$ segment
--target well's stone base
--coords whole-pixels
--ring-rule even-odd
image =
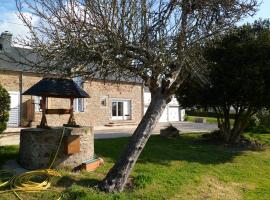
[[[63,127],[55,127],[57,128],[46,129],[36,128],[26,129],[22,129],[20,135],[19,164],[20,162],[21,166],[27,169],[33,170],[37,169],[48,168],[50,164],[53,159],[58,147],[63,129]],[[81,165],[83,161],[94,158],[94,137],[92,127],[86,127],[74,128],[66,127],[65,129],[63,142],[61,144],[60,149],[53,167],[56,168],[65,168],[72,169]],[[65,142],[66,137],[74,135],[79,137],[80,143],[80,152],[68,155],[67,155],[66,151],[66,147],[67,143]]]

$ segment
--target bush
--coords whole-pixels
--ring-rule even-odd
[[[191,107],[210,109],[214,111],[218,119],[218,127],[222,133],[221,135],[226,142],[233,144],[240,142],[243,131],[246,127],[251,117],[260,110],[265,107],[270,107],[270,30],[268,21],[258,21],[252,25],[248,24],[231,30],[226,33],[207,42],[202,52],[206,62],[206,70],[202,70],[199,76],[203,78],[189,74],[187,78],[176,93],[177,98],[182,107],[186,108]],[[234,110],[233,120],[235,122],[232,124],[230,111]]]
[[[263,109],[259,111],[257,112],[259,113],[255,113],[257,114],[253,116],[249,122],[248,127],[247,126],[246,131],[249,131],[261,133],[270,132],[270,113],[269,109]]]
[[[171,124],[169,126],[165,128],[160,130],[160,136],[168,138],[175,138],[179,136],[180,131]]]
[[[270,113],[268,109],[263,109],[257,113],[256,116],[258,120],[259,124],[260,125],[268,129],[270,129]]]
[[[9,116],[10,100],[9,94],[8,94],[7,90],[0,85],[0,116],[0,135],[6,129]]]

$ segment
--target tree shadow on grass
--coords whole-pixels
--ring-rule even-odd
[[[59,179],[58,180],[55,185],[58,187],[64,187],[66,188],[72,186],[74,184],[81,186],[88,187],[93,187],[97,185],[100,181],[101,180],[96,179],[84,178],[76,179],[70,176],[63,176]]]
[[[151,136],[144,150],[139,158],[138,163],[147,163],[149,162],[167,165],[172,161],[181,161],[194,162],[204,164],[217,164],[229,162],[233,160],[237,156],[241,155],[247,149],[243,148],[239,148],[227,147],[221,144],[216,144],[212,142],[204,140],[201,134],[182,134],[179,138],[173,139],[169,139],[161,137],[158,135]],[[96,140],[95,143],[95,152],[102,157],[109,158],[113,161],[116,161],[124,147],[128,142],[128,138],[116,138],[118,139]]]
[[[5,163],[7,161],[11,159],[13,159],[17,157],[18,156],[18,152],[19,148],[18,146],[0,146],[0,168],[1,166],[1,165]]]

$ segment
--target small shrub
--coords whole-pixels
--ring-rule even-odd
[[[260,126],[264,127],[266,129],[270,129],[270,111],[267,109],[263,109],[259,111],[256,115],[257,119],[258,119],[259,125]]]
[[[178,131],[178,129],[171,124],[164,129],[164,130],[171,131]]]
[[[270,111],[267,109],[261,109],[256,115],[251,118],[246,129],[246,131],[249,131],[259,133],[263,133],[267,132],[270,133]]]
[[[169,126],[164,129],[162,129],[160,130],[160,134],[162,137],[171,138],[175,138],[179,136],[179,132],[181,132],[171,124]]]
[[[0,116],[0,135],[6,129],[9,116],[9,112],[8,112],[10,108],[10,98],[8,93],[7,90],[0,85]]]
[[[245,129],[245,131],[253,131],[259,124],[258,120],[256,116],[254,116],[250,118],[248,123]]]

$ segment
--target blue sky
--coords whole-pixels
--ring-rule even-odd
[[[263,18],[263,19],[268,18],[270,18],[270,0],[263,0],[263,1],[259,9],[259,10],[253,18],[250,17],[244,20],[245,21],[252,22],[256,19]]]
[[[14,36],[23,35],[27,34],[27,30],[22,24],[18,18],[16,14],[16,9],[15,0],[0,0],[0,33],[4,31],[10,31]],[[259,10],[256,15],[252,18],[250,17],[246,19],[245,19],[240,23],[251,22],[252,22],[257,19],[262,18],[270,18],[270,0],[263,0],[262,5],[261,5]]]

